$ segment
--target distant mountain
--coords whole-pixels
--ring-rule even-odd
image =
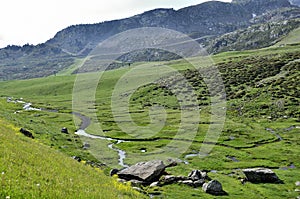
[[[295,5],[300,6],[300,0],[289,0],[292,5]]]
[[[300,8],[294,6],[287,0],[233,0],[233,3],[228,3],[215,1],[211,1],[177,10],[171,9],[155,9],[129,18],[93,24],[74,25],[60,31],[51,39],[45,43],[37,46],[26,45],[22,47],[16,46],[9,46],[0,50],[0,79],[21,79],[45,76],[49,75],[66,68],[72,64],[76,58],[85,57],[100,42],[114,35],[127,30],[135,28],[148,27],[159,27],[173,29],[187,34],[205,46],[215,46],[210,43],[222,35],[244,29],[257,24],[298,18]],[[139,60],[145,57],[149,60],[152,60],[151,56],[138,55],[135,53],[134,57],[123,56],[122,60],[127,59]],[[165,60],[169,57],[160,53]],[[155,54],[146,50],[144,53]],[[212,49],[211,52],[218,52],[218,50]],[[172,60],[173,55],[168,58]],[[156,56],[153,60],[157,60]]]

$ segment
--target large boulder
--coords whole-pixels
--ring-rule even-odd
[[[226,195],[226,192],[223,190],[222,185],[219,181],[215,180],[213,180],[211,181],[203,184],[202,188],[204,192],[214,195]]]
[[[243,172],[245,174],[247,181],[254,183],[282,183],[282,182],[278,177],[271,169],[265,168],[251,168],[249,169],[244,169]]]
[[[117,173],[119,177],[119,178],[124,179],[129,181],[132,180],[137,180],[142,181],[146,184],[151,184],[151,183],[159,180],[159,179],[163,174],[165,170],[166,166],[163,162],[163,161],[158,160],[154,160],[154,161],[145,162],[141,162],[122,170]]]

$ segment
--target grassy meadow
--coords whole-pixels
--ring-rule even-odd
[[[44,78],[18,81],[0,82],[0,88],[1,148],[1,163],[0,172],[3,171],[1,197],[22,195],[26,198],[59,198],[63,195],[79,198],[103,198],[142,197],[128,188],[104,176],[110,168],[104,167],[104,171],[96,170],[72,160],[70,156],[77,156],[86,161],[103,163],[110,167],[117,167],[118,154],[107,147],[108,143],[115,142],[115,147],[126,151],[125,163],[131,165],[139,161],[157,158],[168,158],[162,151],[178,153],[177,158],[189,163],[180,162],[175,168],[168,168],[168,172],[175,175],[187,175],[192,169],[209,170],[209,176],[220,181],[228,195],[219,198],[296,198],[300,194],[295,191],[295,182],[300,180],[300,163],[299,159],[300,149],[300,95],[299,91],[300,63],[300,45],[289,45],[242,52],[229,52],[211,56],[212,60],[204,61],[198,57],[188,60],[196,65],[196,69],[185,60],[149,63],[136,63],[132,66],[99,73],[89,73],[77,75],[70,75],[78,66],[73,65],[69,70],[64,71],[58,75]],[[212,124],[211,99],[203,78],[198,70],[209,66],[212,62],[216,63],[224,83],[226,94],[226,116],[222,133],[210,154],[202,158],[195,156],[185,157],[190,154],[197,154],[202,147],[212,143],[204,143],[206,134]],[[156,198],[218,198],[204,193],[199,189],[194,189],[187,186],[169,185],[162,187],[153,188],[143,187],[144,192],[151,194]],[[285,184],[241,184],[239,179],[243,177],[241,168],[262,167],[272,168]],[[199,118],[182,108],[175,94],[163,86],[163,81],[180,87],[174,87],[174,92],[189,93],[185,86],[182,90],[180,77],[184,77],[193,89],[196,101],[183,95],[183,99],[190,99],[189,103],[199,106]],[[71,115],[73,111],[79,112],[92,120],[86,131],[91,134],[123,139],[129,141],[116,144],[115,141],[108,141],[81,138],[74,133],[80,124],[80,119]],[[33,107],[45,109],[41,111],[23,111],[22,104],[6,102],[7,97],[11,97],[32,103]],[[118,108],[113,112],[112,98],[116,91],[118,95],[125,94],[118,100],[126,99],[128,107],[124,112]],[[32,131],[36,139],[33,141],[16,132],[22,127]],[[85,150],[81,147],[84,141],[97,146],[96,149]],[[159,72],[167,77],[153,79],[152,72]],[[177,131],[184,116],[185,118],[182,135]],[[127,86],[127,90],[115,90],[118,83]],[[129,130],[134,123],[138,128],[126,133],[120,124]],[[61,134],[61,127],[68,127],[70,134]],[[195,136],[189,131],[198,120]],[[153,126],[155,133],[144,130],[147,125]],[[95,88],[95,102],[88,97]],[[152,121],[163,121],[163,127],[154,125]],[[188,147],[177,152],[173,145]],[[128,113],[134,122],[128,121]],[[136,82],[145,82],[136,86]],[[153,111],[152,107],[160,107]],[[120,82],[122,76],[126,77]],[[81,64],[80,59],[76,64]]]

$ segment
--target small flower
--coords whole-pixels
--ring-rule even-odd
[[[6,199],[10,199],[10,196],[6,196]]]
[[[4,175],[6,173],[4,171],[0,174]]]
[[[37,187],[41,187],[40,186],[39,182],[38,184],[36,184]]]

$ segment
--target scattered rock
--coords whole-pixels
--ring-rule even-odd
[[[71,157],[75,160],[78,160],[76,161],[81,162],[81,158],[77,156],[76,156]]]
[[[214,195],[226,195],[226,192],[223,190],[222,185],[219,181],[215,180],[213,180],[211,181],[203,184],[202,188],[204,192]]]
[[[167,176],[163,176],[160,180],[161,183],[165,185],[170,184],[177,183],[178,182],[178,178],[176,176],[170,175],[165,175]]]
[[[119,171],[117,169],[113,169],[109,172],[111,176],[117,174],[119,178],[118,181],[121,182],[125,182],[129,181],[133,187],[141,187],[141,185],[149,185],[149,187],[156,187],[161,186],[178,183],[187,185],[194,188],[201,187],[202,185],[203,190],[207,193],[214,195],[226,195],[227,193],[223,191],[221,183],[215,180],[205,183],[207,181],[211,179],[208,176],[206,171],[194,170],[190,172],[188,176],[177,176],[166,174],[165,169],[168,167],[178,165],[173,162],[165,165],[162,161],[158,160],[146,162],[141,162],[136,164],[132,166]]]
[[[110,176],[112,176],[118,173],[120,171],[117,169],[111,169],[110,172]]]
[[[20,131],[22,134],[30,138],[34,139],[34,138],[33,134],[29,131],[23,128],[21,128]]]
[[[132,187],[133,189],[139,192],[143,193],[143,190],[141,188],[137,187]]]
[[[67,128],[65,127],[64,126],[61,130],[61,134],[62,133],[68,134],[69,133]]]
[[[199,170],[194,170],[190,173],[189,174],[188,176],[191,180],[196,181],[202,179],[208,179],[207,173],[205,172],[203,172]]]
[[[181,183],[189,186],[194,187],[194,182],[191,180],[183,180],[185,181],[181,181]]]
[[[200,179],[196,181],[194,181],[194,187],[199,187],[204,186],[202,185],[206,182],[205,181],[204,179]]]
[[[128,181],[132,184],[130,185],[134,187],[139,187],[144,184],[144,182],[139,180],[132,180]]]
[[[84,142],[82,147],[85,151],[86,150],[89,148],[90,148],[90,144],[86,142]]]
[[[252,168],[248,169],[244,169],[243,171],[246,176],[247,180],[248,181],[254,183],[282,183],[282,182],[278,177],[271,169],[265,168]]]
[[[243,184],[244,185],[247,181],[247,179],[240,179],[241,184]]]
[[[152,183],[151,183],[149,187],[155,187],[160,186],[160,183],[158,182],[154,182]]]
[[[162,161],[158,160],[153,160],[155,161],[143,162],[137,163],[137,164],[120,171],[117,173],[119,177],[119,178],[127,180],[137,180],[142,181],[147,184],[151,184],[153,182],[158,181],[161,176],[165,170],[166,167]]]

